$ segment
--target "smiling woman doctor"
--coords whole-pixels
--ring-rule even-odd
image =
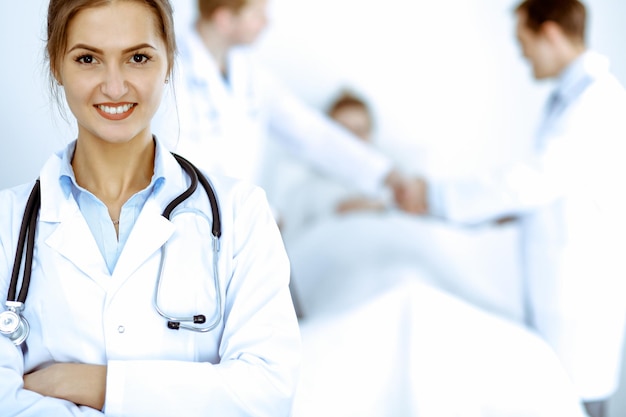
[[[150,124],[172,71],[175,48],[171,6],[167,0],[144,1],[52,0],[49,6],[47,51],[52,79],[65,96],[78,125],[78,138],[46,162],[37,181],[0,192],[0,291],[8,296],[6,310],[0,313],[0,399],[1,416],[207,416],[274,416],[289,415],[300,358],[300,337],[288,288],[289,264],[264,193],[253,185],[216,176],[205,182],[205,176],[171,154],[152,136]],[[200,185],[185,191],[199,179]],[[208,200],[213,191],[217,201]]]

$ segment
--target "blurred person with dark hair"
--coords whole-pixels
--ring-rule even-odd
[[[536,135],[533,152],[529,157],[498,172],[487,172],[472,178],[445,181],[417,179],[422,188],[424,213],[464,224],[479,223],[512,215],[519,219],[522,235],[522,251],[527,323],[553,347],[572,379],[592,416],[603,416],[604,401],[617,390],[626,318],[626,270],[621,259],[626,249],[625,200],[622,183],[626,176],[623,151],[626,138],[626,95],[621,84],[610,72],[608,59],[588,49],[585,40],[586,8],[579,0],[525,0],[515,8],[517,23],[516,33],[523,55],[531,65],[535,80],[555,79],[556,87],[548,101]]]
[[[179,32],[177,40],[180,52],[179,75],[176,82],[175,97],[178,113],[171,111],[173,107],[163,106],[157,120],[156,133],[164,137],[179,137],[174,150],[209,171],[244,179],[265,187],[264,176],[273,169],[267,166],[268,139],[272,139],[293,155],[344,182],[353,185],[365,193],[376,194],[382,189],[390,189],[400,205],[409,212],[417,210],[411,203],[418,200],[412,182],[396,168],[390,159],[359,141],[347,130],[343,129],[320,112],[305,104],[291,93],[271,74],[254,61],[249,48],[259,37],[267,25],[267,0],[197,0],[198,16],[192,26]]]

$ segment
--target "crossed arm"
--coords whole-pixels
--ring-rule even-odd
[[[56,363],[44,368],[33,372],[24,376],[24,389],[30,390],[45,396],[67,400],[79,405],[84,405],[102,411],[105,399],[107,366],[102,365],[95,365],[72,363]]]

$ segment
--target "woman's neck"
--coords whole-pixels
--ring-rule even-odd
[[[78,184],[92,193],[102,201],[108,208],[111,219],[117,219],[124,203],[133,195],[147,187],[151,180],[154,170],[155,144],[152,139],[142,141],[138,138],[126,143],[114,144],[98,140],[83,140],[79,138],[72,160],[72,167]]]

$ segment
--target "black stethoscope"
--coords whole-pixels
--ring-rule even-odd
[[[6,304],[7,310],[0,313],[0,333],[11,340],[16,345],[20,345],[27,339],[30,329],[29,323],[22,314],[29,287],[32,267],[36,226],[37,219],[40,206],[40,183],[37,179],[27,201],[19,233],[17,248]],[[218,202],[214,191],[208,179],[190,162],[181,156],[171,153],[189,176],[191,180],[190,186],[182,193],[168,204],[161,215],[169,220],[174,209],[193,194],[200,183],[205,190],[209,199],[213,219],[212,224],[213,274],[216,297],[216,310],[211,322],[206,326],[206,316],[202,314],[195,315],[191,317],[176,317],[166,313],[160,308],[158,303],[163,271],[167,252],[167,244],[161,247],[161,257],[153,301],[153,305],[158,314],[167,320],[167,327],[174,330],[185,329],[200,332],[207,332],[212,330],[219,324],[222,314],[222,306],[221,293],[218,272],[218,253],[220,249],[219,240],[221,236],[221,222]],[[16,299],[17,287],[24,249],[26,245],[22,283],[19,294]]]

